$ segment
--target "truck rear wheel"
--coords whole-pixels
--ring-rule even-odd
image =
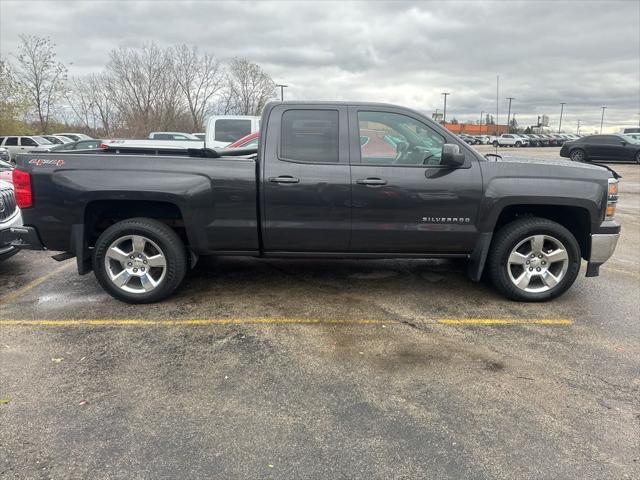
[[[115,298],[128,303],[152,303],[166,298],[180,285],[187,271],[187,254],[184,244],[174,230],[159,221],[146,218],[133,218],[116,223],[103,232],[96,242],[93,258],[93,265],[96,278],[104,289]]]
[[[494,147],[498,147],[499,146],[499,142],[496,140],[497,141],[493,141],[492,144]]]
[[[558,223],[543,218],[529,217],[511,222],[498,231],[493,241],[488,262],[488,272],[495,287],[509,299],[521,301],[546,301],[560,296],[573,284],[579,272],[581,255],[578,243],[572,233]]]

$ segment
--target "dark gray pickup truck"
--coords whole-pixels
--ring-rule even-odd
[[[235,255],[269,257],[358,258],[468,258],[468,275],[476,282],[486,273],[500,292],[513,300],[538,301],[554,298],[566,291],[577,278],[582,258],[588,262],[586,276],[593,276],[614,251],[621,228],[614,218],[618,182],[615,174],[600,166],[561,161],[485,157],[418,112],[382,103],[269,103],[262,116],[259,148],[251,150],[176,150],[174,154],[153,155],[115,150],[88,154],[39,153],[19,155],[14,177],[17,200],[22,210],[25,225],[4,233],[8,242],[26,248],[62,251],[55,259],[76,257],[80,275],[93,270],[101,285],[115,298],[134,303],[158,301],[173,293],[200,255]]]

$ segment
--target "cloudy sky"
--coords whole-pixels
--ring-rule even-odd
[[[500,116],[506,117],[507,97],[515,97],[512,108],[521,126],[534,123],[538,114],[549,114],[552,126],[557,124],[561,102],[566,102],[563,126],[574,132],[578,118],[587,129],[599,128],[602,105],[606,105],[605,128],[612,131],[623,125],[639,125],[640,116],[640,1],[456,1],[390,2],[225,2],[161,0],[150,2],[118,1],[26,1],[0,0],[0,56],[9,57],[16,52],[19,33],[49,36],[56,42],[60,59],[71,64],[70,73],[79,75],[103,69],[109,51],[120,46],[137,46],[149,40],[164,45],[190,43],[223,59],[239,56],[260,64],[278,82],[291,86],[284,92],[287,99],[380,101],[401,104],[429,113],[442,108],[442,91],[450,92],[446,115],[463,121],[478,120],[481,110],[496,113],[496,75],[500,75]]]

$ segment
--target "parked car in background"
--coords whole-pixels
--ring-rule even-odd
[[[50,151],[62,151],[87,150],[93,150],[98,149],[101,145],[103,141],[96,139],[92,139],[90,140],[82,140],[74,142],[57,145],[52,147]]]
[[[473,137],[469,135],[465,134],[459,134],[458,137],[466,143],[470,145],[474,145],[477,144],[477,140]]]
[[[9,162],[11,161],[11,157],[9,152],[6,148],[2,147],[0,147],[0,160],[2,161]]]
[[[259,131],[260,123],[260,117],[256,116],[213,116],[208,119],[205,143],[206,147],[214,149],[227,147],[232,143],[250,134]]]
[[[3,261],[16,254],[19,249],[10,244],[14,237],[6,235],[11,233],[11,229],[17,227],[22,227],[23,223],[21,213],[16,201],[13,184],[0,180],[0,261]]]
[[[13,164],[12,164],[7,161],[0,160],[0,181],[4,181],[8,183],[12,183],[12,178]]]
[[[199,139],[199,140],[204,141],[206,140],[206,133],[202,132],[198,132],[200,133],[193,133],[191,134]]]
[[[522,134],[529,142],[529,146],[534,147],[538,147],[542,146],[541,142],[535,135],[531,134]]]
[[[0,147],[5,148],[9,152],[11,159],[15,159],[15,156],[19,153],[24,153],[42,151],[47,151],[54,145],[50,142],[41,136],[8,136],[6,137],[0,137]]]
[[[588,162],[596,160],[607,161],[631,161],[640,164],[640,141],[629,137],[617,134],[610,135],[591,135],[564,144],[560,151],[560,156],[569,158],[577,162]]]
[[[493,137],[492,142],[493,146],[505,146],[522,147],[528,145],[528,139],[522,138],[516,134],[503,134],[497,137]]]
[[[257,148],[259,137],[259,132],[254,132],[234,142],[225,148],[250,148],[252,147]]]
[[[61,145],[59,144],[69,143],[73,142],[73,140],[67,137],[62,136],[58,135],[41,135],[42,137],[46,139],[50,142],[55,145]]]
[[[73,141],[86,140],[90,140],[93,138],[85,134],[79,133],[57,133],[52,135],[57,136],[61,136],[66,137],[71,140]]]
[[[623,127],[625,128],[621,128],[619,133],[622,134],[640,134],[640,127]]]
[[[148,137],[149,139],[156,140],[186,140],[201,141],[201,139],[194,135],[188,133],[180,132],[151,132]]]
[[[477,135],[473,137],[477,140],[478,140],[478,144],[489,144],[491,140],[489,136],[487,135]]]

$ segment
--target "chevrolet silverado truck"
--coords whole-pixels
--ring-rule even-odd
[[[258,148],[225,150],[180,149],[149,155],[134,150],[107,150],[90,153],[37,153],[20,155],[13,176],[17,201],[24,217],[24,227],[11,229],[13,246],[58,251],[57,260],[75,257],[80,275],[93,270],[101,286],[115,298],[135,304],[163,300],[178,288],[190,267],[202,256],[228,256],[340,258],[467,258],[469,278],[476,282],[486,275],[503,295],[518,301],[544,301],[561,295],[575,282],[583,259],[587,261],[586,276],[597,276],[601,265],[613,254],[621,229],[614,217],[618,193],[617,174],[603,167],[562,160],[504,159],[496,155],[482,155],[421,113],[392,105],[364,103],[274,102],[264,107]]]

